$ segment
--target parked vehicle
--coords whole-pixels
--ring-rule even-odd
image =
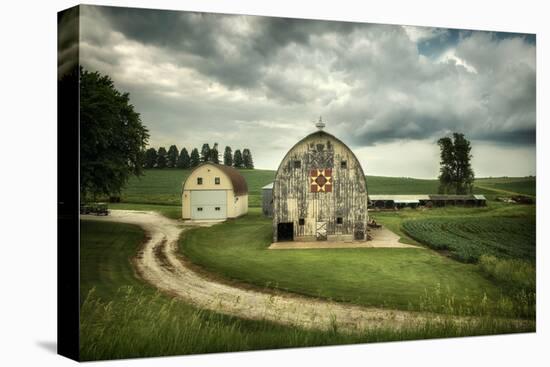
[[[106,215],[110,214],[109,213],[108,206],[106,203],[81,203],[80,206],[80,214]]]

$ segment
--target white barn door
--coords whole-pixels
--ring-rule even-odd
[[[203,220],[212,219],[226,219],[227,215],[227,195],[225,190],[199,190],[191,192],[191,219]]]
[[[327,223],[326,221],[318,222],[320,221],[316,222],[316,239],[319,241],[323,241],[327,240]]]

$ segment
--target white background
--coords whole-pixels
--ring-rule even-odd
[[[0,365],[70,365],[75,363],[55,354],[56,335],[56,59],[56,12],[78,3],[71,1],[30,2],[13,0],[2,4],[0,28],[1,46],[0,163],[0,218]],[[548,118],[549,12],[542,1],[404,1],[383,0],[367,2],[340,0],[326,3],[298,1],[210,1],[150,1],[114,1],[90,2],[96,4],[311,18],[536,33],[537,37],[537,206],[538,332],[533,334],[371,344],[348,346],[174,357],[107,362],[113,366],[142,366],[154,364],[158,366],[275,366],[301,364],[305,366],[372,365],[473,366],[481,365],[518,366],[549,365],[548,271],[543,264],[549,259],[548,238],[544,223],[548,222],[548,191],[544,184],[548,182],[547,160]]]

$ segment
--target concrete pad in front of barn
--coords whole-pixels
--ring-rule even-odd
[[[347,248],[412,248],[423,249],[423,247],[402,243],[399,242],[400,237],[395,233],[384,227],[370,230],[369,234],[373,239],[366,241],[309,241],[305,242],[295,241],[286,241],[273,243],[267,248],[272,250],[285,249],[324,249]]]

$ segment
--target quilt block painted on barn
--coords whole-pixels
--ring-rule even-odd
[[[313,192],[332,192],[332,169],[314,169],[310,171],[310,178],[311,182],[310,191]]]

